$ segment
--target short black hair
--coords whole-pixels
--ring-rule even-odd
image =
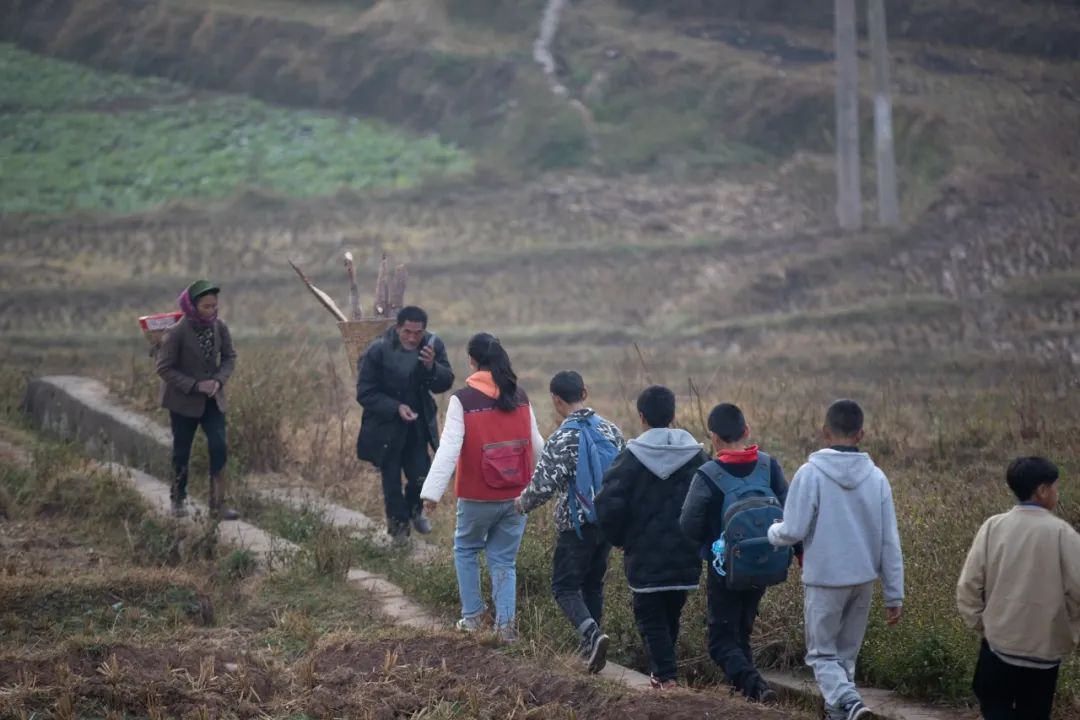
[[[583,400],[585,392],[585,384],[581,375],[575,371],[570,370],[557,372],[551,380],[549,386],[550,393],[557,396],[567,403],[577,403]]]
[[[676,401],[674,393],[666,387],[658,385],[653,385],[645,389],[639,394],[636,404],[637,410],[643,417],[645,422],[652,428],[666,428],[673,422],[675,415]]]
[[[426,329],[428,318],[427,314],[422,308],[415,306],[405,306],[399,310],[396,320],[397,326],[402,326],[407,322],[416,322],[421,323],[422,327]]]
[[[825,421],[828,428],[839,437],[849,438],[854,436],[863,429],[864,421],[864,414],[862,409],[856,401],[848,399],[840,399],[833,402],[828,408]]]
[[[716,435],[725,442],[732,443],[742,439],[747,429],[747,424],[743,413],[735,404],[723,403],[714,407],[708,416],[708,430]]]
[[[1006,480],[1009,487],[1021,503],[1031,499],[1039,486],[1052,484],[1059,479],[1059,471],[1056,465],[1046,458],[1037,456],[1028,456],[1015,458],[1008,467],[1006,474]]]

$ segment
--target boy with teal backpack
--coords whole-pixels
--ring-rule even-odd
[[[788,488],[782,469],[776,460],[746,443],[750,430],[740,409],[731,403],[714,407],[708,418],[709,434],[716,456],[699,469],[692,482],[682,509],[679,526],[687,537],[701,546],[703,556],[709,563],[707,574],[708,636],[710,658],[722,668],[732,688],[753,702],[775,703],[777,696],[755,666],[750,645],[751,633],[766,587],[785,581],[792,554],[791,548],[775,549],[767,538],[768,527],[781,519]]]
[[[553,377],[549,387],[555,411],[564,421],[548,440],[536,466],[530,483],[515,502],[519,512],[527,513],[556,496],[555,523],[559,533],[554,554],[552,588],[555,599],[581,639],[580,654],[590,672],[597,673],[604,667],[609,639],[602,631],[603,585],[611,546],[604,538],[597,524],[593,499],[602,487],[603,476],[615,457],[626,445],[619,428],[585,405],[588,393],[581,375],[573,371],[563,371]]]

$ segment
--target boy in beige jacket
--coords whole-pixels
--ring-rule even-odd
[[[1007,483],[1020,502],[1011,511],[988,518],[978,532],[966,560],[957,588],[957,604],[964,621],[983,636],[973,684],[984,719],[1049,720],[1061,661],[1073,651],[1080,639],[1080,536],[1069,524],[1052,513],[1058,502],[1058,467],[1042,457],[1021,457],[1012,462],[1007,471]]]

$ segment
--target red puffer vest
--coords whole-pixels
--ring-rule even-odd
[[[461,499],[487,501],[504,501],[517,497],[530,480],[533,456],[530,406],[526,393],[519,388],[515,397],[516,408],[508,412],[495,408],[495,399],[474,387],[469,386],[455,393],[464,411],[464,439],[457,467],[455,486],[456,496]]]

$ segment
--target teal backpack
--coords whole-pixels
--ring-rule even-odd
[[[594,525],[597,521],[594,502],[595,497],[600,491],[604,474],[613,462],[619,451],[616,445],[599,431],[600,417],[594,414],[586,418],[569,418],[563,423],[563,427],[579,429],[579,445],[577,465],[574,486],[568,489],[568,507],[571,520],[578,537],[582,537],[581,524],[578,509],[582,510],[587,522]]]
[[[783,507],[771,488],[770,477],[771,457],[760,452],[758,462],[750,475],[743,478],[736,477],[725,471],[717,461],[711,461],[699,468],[708,480],[724,497],[719,525],[723,532],[713,547],[722,549],[720,553],[714,553],[713,569],[724,578],[729,589],[738,590],[768,587],[785,581],[793,553],[791,547],[779,548],[772,546],[767,537],[768,528],[783,517]]]

